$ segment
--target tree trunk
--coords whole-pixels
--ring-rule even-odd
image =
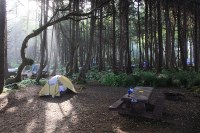
[[[178,2],[178,12],[177,16],[178,30],[178,42],[180,49],[181,58],[181,62],[183,67],[183,70],[187,70],[186,57],[187,51],[185,50],[186,48],[184,47],[186,47],[184,43],[183,30],[184,29],[181,23],[181,17],[182,19],[181,15],[182,17],[181,12],[181,4],[179,0]]]
[[[162,22],[161,17],[162,19],[161,14],[160,0],[157,0],[157,14],[158,28],[158,46],[159,54],[158,52],[159,55],[158,60],[158,64],[157,73],[160,73],[162,71],[162,67],[163,55],[163,51],[162,36],[162,24],[161,20]]]
[[[125,66],[123,57],[124,55],[124,50],[125,46],[124,41],[125,37],[124,36],[125,34],[123,33],[124,29],[123,30],[124,26],[123,27],[124,23],[124,20],[126,19],[122,18],[126,15],[123,14],[123,6],[124,0],[120,0],[119,3],[119,20],[120,18],[119,23],[119,31],[120,29],[119,33],[120,31],[119,36],[120,34],[119,41],[119,50],[118,48],[119,54],[119,58],[118,67],[119,71],[122,71],[123,69],[124,64]]]
[[[100,17],[99,30],[99,71],[102,71],[103,69],[103,60],[102,57],[103,59],[102,54],[102,32],[103,20],[102,16],[103,14],[103,10],[104,9],[100,8]]]
[[[139,68],[142,68],[142,54],[141,41],[141,33],[140,20],[140,3],[138,0],[138,11],[137,9],[138,20],[137,25],[138,23],[138,38],[139,52]]]
[[[131,63],[132,65],[131,60],[131,55],[129,43],[129,3],[130,2],[126,1],[126,33],[125,31],[126,35],[126,53],[127,57],[126,61],[127,61],[126,69],[126,73],[128,74],[132,73]]]
[[[164,3],[165,7],[165,17],[166,31],[166,41],[165,52],[166,66],[167,70],[171,65],[169,64],[171,64],[170,62],[171,56],[171,24],[169,14],[169,1],[165,1],[165,5]]]
[[[113,0],[112,3],[113,13],[113,17],[112,15],[113,19],[113,39],[112,50],[113,54],[112,52],[113,59],[112,62],[113,60],[112,64],[112,68],[115,73],[116,71],[116,40],[115,27],[116,29],[115,24],[116,14],[115,1]]]
[[[76,26],[75,30],[76,28],[75,32],[76,30],[75,35],[75,39],[76,37],[75,44],[75,49],[74,62],[74,66],[73,67],[74,73],[78,73],[79,69],[78,68],[78,50],[80,38],[80,32],[79,21],[76,21]],[[79,0],[76,0],[75,3],[75,8],[76,12],[79,12]],[[78,17],[77,18],[78,20]]]
[[[69,45],[69,54],[70,52],[69,57],[69,70],[67,74],[67,76],[71,76],[73,73],[74,58],[75,52],[75,46],[76,48],[75,44],[76,46],[75,37],[75,32],[76,34],[75,30],[76,24],[75,26],[75,21],[73,20],[71,20],[73,21],[69,20],[71,21],[70,28],[70,37],[71,43]],[[73,1],[72,7],[73,5],[72,10],[75,11],[75,7],[76,3],[75,5],[76,1],[74,0]],[[74,19],[75,19],[75,16],[73,16],[73,19]]]
[[[80,81],[85,81],[86,77],[86,75],[85,75],[88,70],[90,63],[92,54],[92,50],[94,42],[94,31],[96,19],[95,16],[96,18],[96,13],[92,13],[91,15],[90,26],[90,41],[89,43],[87,55],[85,63],[79,74],[78,79]],[[94,7],[95,1],[91,1],[91,8],[92,10],[95,6]]]
[[[148,0],[145,0],[145,61],[148,62],[149,62],[149,58],[148,49],[149,45],[148,47],[149,43],[149,34],[148,29],[149,27],[148,22],[149,24],[148,17]]]
[[[10,78],[7,76],[9,76],[8,73],[8,61],[7,52],[8,48],[7,41],[7,16],[5,19],[5,38],[4,43],[5,41],[4,46],[4,79]]]
[[[46,58],[48,58],[47,53],[46,56],[45,55],[45,48],[47,52],[47,30],[46,28],[43,32],[43,35],[40,48],[41,55],[40,60],[40,67],[37,75],[36,82],[40,82],[39,81],[42,77],[42,72],[47,63],[47,59],[45,60],[45,56]],[[44,7],[42,9],[44,17],[44,24],[47,24],[48,16],[49,0],[43,0],[43,4],[42,2],[43,5],[40,7]]]
[[[157,56],[159,56],[158,53],[158,49],[157,36],[157,10],[158,9],[154,8],[154,20],[153,29],[154,33],[153,31],[154,35],[154,49],[155,53],[154,58],[155,58],[154,67],[157,68],[158,68],[158,61],[157,61],[159,57]],[[156,4],[155,5],[156,7]]]
[[[183,36],[182,34],[183,42],[183,55],[184,59],[182,59],[183,61],[183,68],[184,70],[188,70],[187,63],[188,53],[188,49],[187,51],[188,48],[188,44],[187,46],[188,42],[187,44],[188,41],[187,36],[188,29],[187,31],[187,19],[188,19],[187,15],[188,15],[186,11],[186,8],[184,8],[183,17]]]
[[[199,66],[198,68],[199,64],[199,55],[198,57],[199,52],[198,39],[198,28],[197,30],[198,26],[197,27],[198,23],[198,9],[196,4],[194,4],[195,9],[194,7],[194,14],[195,12],[194,17],[194,43],[193,47],[194,51],[194,57],[195,71],[198,72],[199,70]]]
[[[1,0],[0,3],[0,30],[1,28],[0,33],[0,95],[3,91],[4,81],[4,51],[5,37],[6,17],[6,2],[5,0]]]
[[[176,65],[177,67],[176,60],[177,58],[175,54],[175,37],[176,23],[176,13],[174,9],[173,12],[173,17],[174,21],[173,26],[171,32],[171,37],[172,35],[171,39],[172,37],[172,42],[171,51],[172,53],[170,61],[171,61],[171,68],[175,68]]]
[[[149,1],[149,19],[150,17],[149,23],[150,31],[149,29],[150,33],[150,40],[149,44],[150,50],[150,57],[149,64],[149,68],[152,69],[153,61],[153,44],[152,46],[153,40],[153,31],[152,18],[152,14],[153,6],[152,1]]]
[[[82,37],[81,42],[82,42],[84,43],[80,43],[79,50],[79,55],[80,63],[80,67],[84,66],[83,65],[84,55],[83,48],[86,41],[85,32],[84,26],[82,26],[81,27],[81,39]],[[84,25],[84,23],[82,24]]]
[[[129,27],[128,22],[129,24],[128,19],[129,2],[128,0],[120,0],[119,2],[120,18],[120,34],[119,51],[120,54],[119,55],[120,57],[119,68],[121,71],[124,70],[126,70],[127,73],[131,73],[132,72],[131,67],[131,63],[129,47],[129,36],[128,31],[129,33],[128,29],[129,31],[128,25]],[[125,69],[124,68],[125,66]]]

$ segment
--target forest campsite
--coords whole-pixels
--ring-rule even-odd
[[[0,0],[0,103],[0,133],[86,133],[90,132],[101,133],[200,133],[200,75],[199,71],[200,65],[200,20],[200,0],[85,0]]]

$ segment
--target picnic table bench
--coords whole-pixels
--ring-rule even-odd
[[[120,115],[137,116],[142,116],[148,118],[156,119],[160,119],[162,116],[162,112],[164,105],[164,97],[160,97],[156,100],[155,104],[150,104],[150,102],[149,101],[152,94],[154,88],[150,87],[135,87],[134,90],[134,92],[129,95],[130,94],[126,94],[123,96],[118,100],[112,104],[109,108],[111,110],[117,110]]]

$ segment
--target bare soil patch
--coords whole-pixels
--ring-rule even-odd
[[[109,110],[110,105],[126,93],[127,88],[119,87],[109,87],[97,85],[86,85],[85,89],[81,89],[77,95],[71,94],[65,94],[58,98],[46,97],[39,97],[38,94],[41,88],[40,86],[33,86],[17,91],[9,93],[4,93],[0,95],[0,132],[3,133],[55,133],[83,133],[87,132],[120,133],[190,133],[196,133],[200,132],[200,98],[180,89],[162,88],[155,89],[152,97],[151,102],[155,101],[154,97],[165,92],[178,92],[185,95],[186,99],[184,100],[174,101],[166,100],[164,109],[163,118],[161,121],[157,121],[136,117],[132,118],[120,116],[118,112]]]

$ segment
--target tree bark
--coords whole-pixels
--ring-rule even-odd
[[[103,59],[102,54],[102,34],[103,20],[102,16],[103,14],[103,10],[104,9],[100,8],[100,16],[99,29],[99,71],[102,71],[103,69],[103,60],[102,57]]]
[[[112,37],[113,41],[112,48],[112,54],[113,58],[112,62],[113,60],[112,64],[112,68],[115,73],[116,71],[116,38],[115,27],[116,29],[115,24],[116,14],[115,1],[113,0],[112,2],[113,14],[112,18],[113,16],[112,20],[113,18],[113,24],[112,22],[113,26],[112,24],[113,28],[112,31],[113,29],[113,36]]]
[[[129,1],[127,1],[126,6],[126,33],[125,31],[126,35],[126,50],[127,60],[126,58],[127,62],[126,69],[126,73],[128,74],[132,73],[131,63],[132,65],[131,60],[131,55],[129,43]]]
[[[166,32],[166,42],[165,46],[166,44],[165,48],[165,52],[166,66],[167,70],[171,65],[170,66],[171,62],[170,64],[171,54],[171,24],[169,14],[169,1],[165,1],[165,5],[164,3],[165,7],[165,18]]]
[[[163,50],[162,37],[162,24],[161,20],[162,22],[161,17],[162,19],[161,15],[161,11],[160,0],[157,0],[157,14],[158,28],[158,44],[159,54],[158,52],[159,55],[158,60],[158,64],[157,73],[160,73],[162,70],[163,54]]]
[[[138,7],[136,8],[138,8],[137,12],[138,18],[138,23],[137,21],[138,27],[138,38],[139,52],[139,68],[142,68],[142,54],[141,41],[141,33],[140,20],[140,3],[138,0]]]
[[[0,33],[0,95],[3,91],[4,81],[4,51],[5,39],[5,35],[6,19],[6,2],[5,0],[1,0],[0,3],[0,30],[1,28]]]
[[[42,77],[42,72],[47,63],[47,56],[48,58],[47,53],[47,30],[46,28],[43,32],[43,35],[40,48],[41,55],[40,60],[40,67],[37,75],[36,82],[40,82],[39,81]],[[44,24],[46,24],[48,19],[49,2],[49,1],[50,0],[43,0],[42,6],[41,7],[44,17]],[[46,55],[45,54],[45,49],[46,51]],[[46,57],[46,61],[45,58],[45,56]],[[42,17],[41,20],[42,22]]]
[[[8,47],[7,42],[7,16],[5,19],[5,38],[4,43],[5,41],[4,46],[4,79],[10,78],[7,76],[9,76],[8,73],[8,62],[7,51]]]
[[[183,34],[184,27],[182,26],[181,19],[182,18],[181,15],[182,17],[181,12],[181,4],[179,0],[178,3],[178,12],[177,16],[178,30],[178,42],[180,49],[181,58],[181,62],[183,67],[183,70],[187,70],[186,57],[187,52],[185,47],[186,47],[184,43],[184,38],[183,36],[184,32]]]
[[[96,19],[96,13],[92,13],[91,15],[90,28],[90,41],[89,43],[87,55],[85,63],[80,72],[78,77],[78,81],[82,81],[85,82],[86,76],[87,75],[85,75],[88,70],[90,63],[92,54],[92,50],[94,42],[94,31]],[[95,8],[95,1],[92,1],[91,3],[91,7],[92,9]]]
[[[149,1],[149,23],[150,31],[149,29],[150,33],[150,39],[149,44],[150,52],[149,67],[151,69],[152,69],[153,63],[153,43],[152,45],[153,41],[153,27],[152,22],[153,24],[152,19],[153,18],[152,15],[153,6],[152,1]]]
[[[153,31],[154,35],[154,49],[155,53],[154,57],[155,59],[154,66],[157,70],[158,66],[158,61],[157,61],[159,57],[157,56],[159,56],[158,53],[159,53],[158,50],[157,33],[157,9],[158,8],[154,8],[154,19],[155,17],[154,21],[153,28],[154,33]],[[155,6],[156,7],[156,3]]]
[[[129,46],[129,23],[128,19],[129,11],[128,13],[129,7],[129,1],[127,0],[120,0],[119,2],[120,18],[120,36],[119,47],[119,51],[120,55],[119,53],[120,58],[119,67],[120,71],[124,71],[125,69],[126,73],[131,73],[132,71],[131,66],[131,62]]]
[[[148,18],[149,20],[148,15],[148,0],[145,0],[145,61],[149,63],[149,56],[148,49],[149,45],[148,47],[149,43],[149,30],[148,29],[149,27],[148,22],[149,24]]]
[[[79,43],[80,39],[80,32],[79,21],[76,21],[76,29],[75,38],[76,38],[75,42],[76,50],[75,48],[74,62],[74,66],[73,67],[74,73],[78,73],[79,72],[78,65],[78,48],[80,44],[79,45],[80,41]],[[79,0],[76,0],[75,3],[75,8],[76,12],[79,12]],[[77,18],[78,20],[78,17]]]
[[[70,52],[69,57],[69,70],[67,74],[67,76],[71,76],[72,75],[74,70],[73,69],[74,61],[75,49],[76,45],[75,38],[76,28],[75,30],[76,24],[75,26],[75,21],[71,20],[73,21],[70,20],[70,38],[71,42],[69,44],[69,54]],[[73,5],[72,10],[73,11],[75,12],[75,8],[76,2],[77,1],[73,0],[72,7]],[[75,16],[73,16],[73,19],[75,19]]]
[[[175,68],[177,66],[176,61],[177,58],[175,54],[175,37],[176,23],[176,12],[177,11],[173,10],[173,18],[174,20],[171,32],[172,36],[171,34],[172,38],[171,36],[172,40],[172,45],[171,49],[172,53],[170,61],[171,61],[171,68]]]
[[[123,71],[123,66],[125,65],[124,62],[124,57],[123,59],[124,55],[124,50],[125,52],[124,48],[126,47],[124,40],[126,38],[124,33],[122,32],[126,31],[124,29],[124,25],[123,27],[124,23],[125,18],[124,20],[125,15],[123,14],[123,10],[124,0],[120,0],[119,3],[119,33],[120,31],[119,36],[120,34],[119,41],[119,50],[118,48],[119,54],[118,69],[118,71]]]
[[[198,68],[199,64],[199,55],[198,57],[199,52],[198,39],[198,28],[197,30],[198,26],[197,27],[198,23],[198,9],[196,4],[194,4],[194,8],[195,6],[194,11],[194,43],[193,47],[194,51],[194,57],[195,71],[198,72],[199,70],[199,66]]]

